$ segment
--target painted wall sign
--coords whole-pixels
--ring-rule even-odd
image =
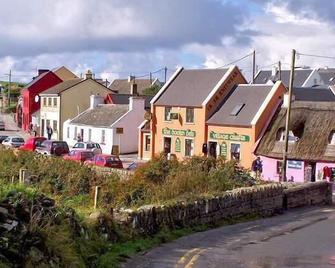
[[[227,144],[226,142],[222,142],[222,144],[220,146],[220,155],[224,157],[227,157]]]
[[[240,135],[236,133],[233,134],[219,133],[212,131],[210,133],[210,138],[212,139],[221,140],[236,141],[245,142],[249,142],[250,140],[250,136],[244,135]]]
[[[181,152],[181,142],[180,138],[176,138],[175,143],[175,152]]]
[[[288,161],[287,162],[288,168],[295,169],[302,169],[302,161],[298,161],[290,160]]]
[[[187,130],[178,130],[166,128],[162,129],[163,136],[164,135],[179,136],[192,137],[192,138],[196,136],[196,132],[195,131]]]

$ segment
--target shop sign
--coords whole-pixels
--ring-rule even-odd
[[[227,157],[227,144],[226,142],[222,142],[222,144],[220,146],[220,155],[224,157]]]
[[[244,135],[240,135],[236,133],[230,134],[223,133],[219,133],[212,131],[210,133],[210,137],[211,139],[222,140],[234,141],[245,142],[249,142],[250,140],[250,136]]]
[[[162,131],[163,136],[164,135],[177,136],[182,136],[194,138],[196,136],[196,132],[195,131],[187,130],[178,130],[166,128],[162,129]]]
[[[181,152],[181,142],[180,138],[176,138],[175,143],[175,152]]]
[[[288,168],[295,169],[302,169],[302,161],[298,161],[290,160],[288,161],[287,162]]]

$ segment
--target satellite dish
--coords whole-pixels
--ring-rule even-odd
[[[39,101],[39,95],[36,95],[35,98],[35,102],[38,103]]]

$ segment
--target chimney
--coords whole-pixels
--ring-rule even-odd
[[[289,96],[287,92],[285,95],[284,93],[282,108],[288,108],[289,98]],[[292,103],[295,99],[295,97],[293,94],[292,97]]]
[[[49,71],[48,69],[38,69],[38,76],[40,76],[40,75]]]
[[[278,70],[277,67],[278,66],[273,66],[272,69],[272,76],[275,76],[276,75]]]
[[[93,74],[91,70],[88,70],[86,74],[85,75],[85,79],[92,79],[93,78]]]
[[[90,98],[90,109],[94,109],[95,108],[100,104],[104,104],[104,97],[97,95],[91,95]]]
[[[135,81],[135,77],[130,75],[128,77],[128,83],[129,83],[133,81]]]
[[[137,96],[138,94],[137,88],[137,84],[136,83],[132,83],[131,86],[130,94],[134,96]]]
[[[129,109],[130,111],[133,110],[141,111],[142,109],[144,112],[145,108],[145,99],[146,98],[133,96],[129,98]]]

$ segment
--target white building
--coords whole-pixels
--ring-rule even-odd
[[[63,127],[63,139],[72,147],[77,141],[78,134],[82,137],[84,142],[90,141],[99,143],[102,149],[103,153],[109,154],[113,152],[113,154],[121,153],[121,154],[137,152],[138,146],[138,131],[137,127],[143,120],[145,109],[145,99],[140,97],[129,97],[129,105],[111,104],[104,104],[104,99],[99,96],[90,96],[90,108],[71,120],[65,121]]]

